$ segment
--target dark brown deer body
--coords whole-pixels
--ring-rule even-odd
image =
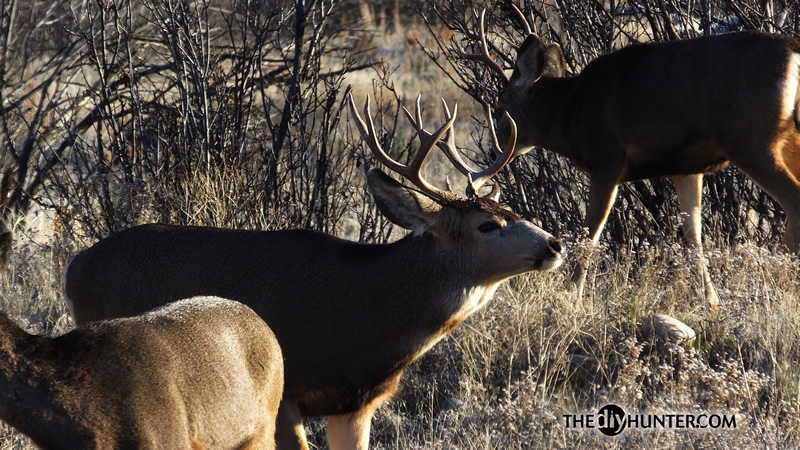
[[[514,71],[496,105],[510,115],[520,127],[515,154],[522,155],[538,145],[567,157],[590,176],[590,195],[585,224],[594,243],[598,240],[621,182],[672,175],[682,210],[689,216],[683,227],[688,241],[701,249],[701,210],[702,174],[725,166],[729,161],[742,170],[782,205],[788,218],[784,241],[788,250],[800,251],[800,134],[798,130],[798,81],[800,77],[800,43],[787,37],[756,33],[734,33],[679,41],[634,45],[596,59],[574,78],[564,78],[564,58],[558,45],[545,45],[538,36],[531,33],[520,48]],[[704,264],[697,259],[708,299],[714,307],[719,300]],[[574,280],[583,285],[583,268],[580,264]],[[472,59],[488,60],[488,52]],[[501,137],[508,127],[500,124]]]
[[[328,440],[332,449],[367,448],[370,420],[375,410],[393,394],[403,369],[490,299],[500,284],[509,277],[529,271],[555,268],[562,262],[563,248],[558,240],[489,199],[444,198],[448,194],[432,190],[423,194],[406,188],[374,168],[368,174],[369,187],[381,211],[394,222],[415,232],[395,243],[380,245],[357,244],[316,232],[299,230],[266,232],[156,225],[139,226],[107,238],[74,258],[66,272],[66,291],[74,319],[80,323],[107,317],[125,316],[190,294],[223,295],[251,306],[274,330],[285,356],[286,383],[279,421],[278,446],[283,449],[306,447],[301,416],[328,415]],[[422,143],[422,152],[429,151],[452,124],[455,114],[433,139]],[[374,133],[364,130],[373,146]],[[409,174],[423,186],[424,180]]]
[[[530,36],[520,49],[516,68],[498,104],[514,118],[522,132],[518,136],[516,155],[524,154],[534,146],[543,146],[564,155],[590,174],[609,172],[617,181],[629,181],[667,175],[691,175],[714,170],[730,160],[747,172],[754,158],[769,167],[782,166],[777,172],[800,173],[800,155],[787,149],[800,142],[797,125],[798,72],[800,68],[800,43],[785,37],[755,33],[734,33],[686,40],[635,45],[597,58],[574,78],[560,78],[563,72],[539,58],[548,50],[537,36]]]
[[[283,377],[281,352],[273,333],[253,311],[237,302],[208,297],[179,301],[140,316],[92,323],[55,338],[29,335],[0,312],[0,418],[30,437],[43,448],[120,449],[274,448],[275,422],[282,393]]]

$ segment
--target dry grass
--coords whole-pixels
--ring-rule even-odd
[[[800,363],[800,315],[796,301],[800,288],[800,265],[795,257],[770,253],[752,245],[713,249],[706,253],[723,300],[719,314],[713,314],[702,304],[702,293],[688,264],[689,252],[678,244],[664,248],[652,248],[635,255],[593,251],[594,269],[590,275],[586,298],[579,301],[568,287],[568,270],[522,276],[506,284],[492,303],[410,368],[397,398],[379,412],[373,423],[373,445],[377,448],[484,448],[682,446],[705,447],[792,447],[800,444]],[[60,273],[66,253],[51,245],[37,244],[19,228],[12,261],[0,284],[0,307],[36,332],[59,334],[71,328],[60,290]],[[608,402],[639,413],[688,413],[702,411],[736,415],[736,430],[628,430],[611,439],[594,430],[566,430],[563,415],[595,411]],[[698,337],[691,347],[656,351],[638,339],[637,330],[642,318],[653,312],[672,314],[696,329]],[[28,448],[26,441],[6,428],[0,428],[0,449]],[[309,431],[318,446],[323,447],[322,421],[309,421]],[[214,215],[213,204],[219,200],[192,208]],[[198,181],[215,187],[213,180]],[[583,251],[573,245],[573,255]]]
[[[694,278],[682,262],[686,256],[679,248],[651,255],[643,265],[634,265],[624,256],[610,264],[607,272],[596,277],[590,300],[578,301],[565,288],[565,274],[524,276],[502,291],[488,309],[475,317],[415,365],[406,378],[405,388],[391,409],[384,410],[376,422],[376,441],[395,448],[665,447],[793,447],[800,443],[798,405],[799,315],[797,309],[798,261],[745,245],[713,256],[711,264],[725,269],[725,304],[718,316],[705,311],[692,287]],[[736,430],[627,431],[611,439],[594,430],[578,431],[565,429],[563,415],[593,412],[609,402],[643,414],[710,412],[736,415]],[[643,316],[652,312],[670,312],[697,329],[699,338],[690,349],[677,347],[658,352],[637,339],[636,330]]]

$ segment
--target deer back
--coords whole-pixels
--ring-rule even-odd
[[[275,421],[282,393],[283,378],[281,350],[272,332],[253,311],[237,302],[215,298],[204,297],[179,301],[141,316],[91,323],[54,339],[29,335],[0,313],[0,418],[29,436],[43,448],[236,448],[249,442],[257,447],[273,448]]]

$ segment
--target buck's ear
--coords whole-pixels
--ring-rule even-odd
[[[440,205],[428,197],[406,188],[378,169],[374,168],[368,171],[367,176],[368,185],[376,202],[378,208],[389,220],[397,225],[421,235],[426,230],[435,222],[435,214],[441,209]]]
[[[527,37],[520,48],[518,53],[515,70],[511,78],[512,85],[518,88],[527,88],[531,86],[543,75],[554,76],[563,76],[565,65],[563,55],[560,48],[556,43],[546,47],[539,36],[532,34]]]

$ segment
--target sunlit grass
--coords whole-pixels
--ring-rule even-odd
[[[730,248],[712,247],[705,252],[723,301],[718,314],[708,311],[689,261],[691,254],[680,243],[662,248],[648,248],[635,255],[598,250],[591,253],[594,263],[583,300],[569,287],[569,265],[557,271],[520,276],[505,285],[486,309],[478,313],[407,370],[400,394],[374,417],[372,441],[375,448],[440,448],[623,447],[634,446],[791,447],[800,443],[800,314],[796,300],[800,289],[800,264],[795,256],[770,252],[749,243]],[[61,334],[71,327],[61,291],[61,277],[66,255],[55,246],[35,243],[23,230],[18,230],[11,264],[0,282],[2,289],[0,307],[33,333]],[[629,431],[611,439],[594,430],[566,430],[562,415],[593,411],[609,402],[640,413],[675,413],[712,412],[737,415],[736,430]],[[642,318],[657,312],[675,316],[697,331],[697,339],[688,346],[653,350],[637,335]],[[24,439],[5,428],[0,429],[0,449],[29,448]],[[323,422],[310,420],[307,427],[313,441],[324,447]]]

